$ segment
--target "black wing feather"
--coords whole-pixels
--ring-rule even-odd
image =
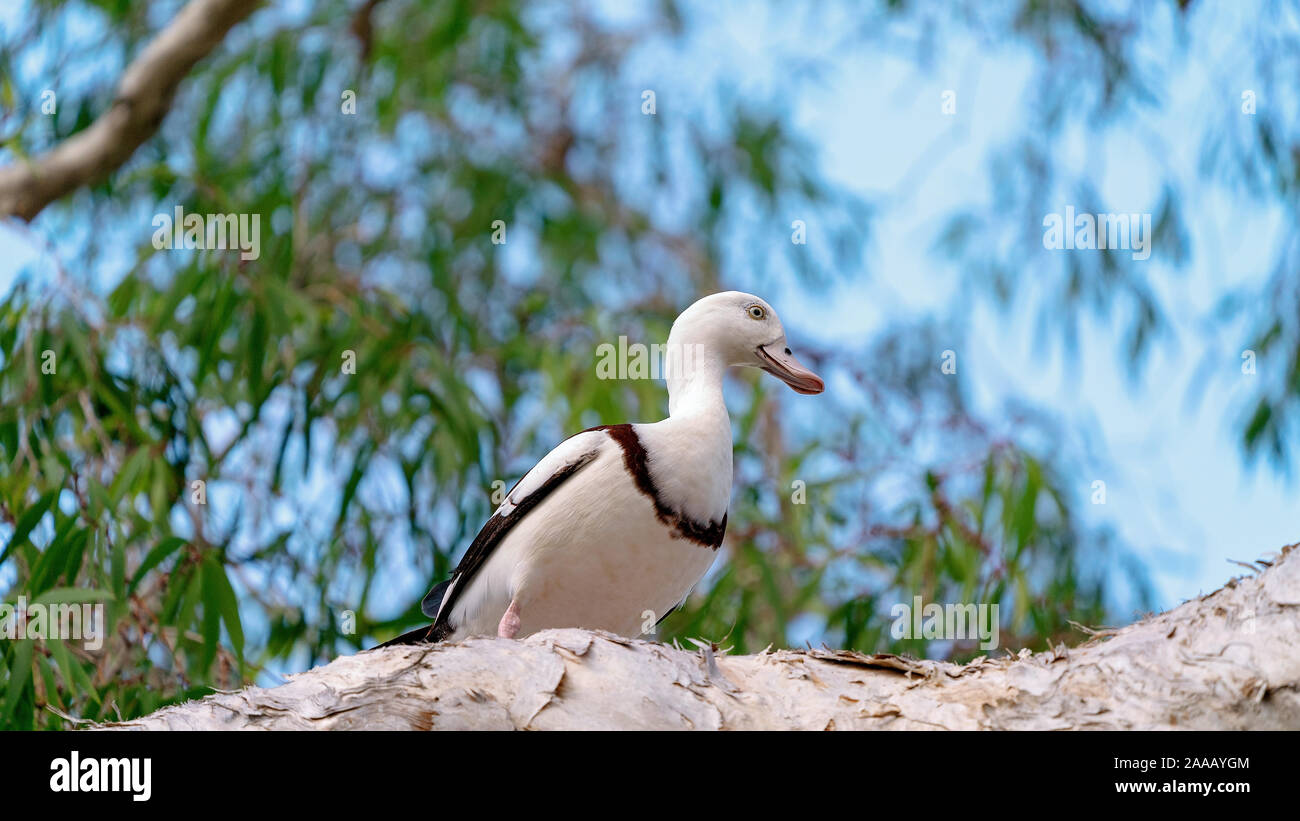
[[[506,535],[529,513],[565,482],[593,461],[599,453],[599,448],[594,448],[549,477],[538,489],[518,501],[508,515],[502,516],[493,515],[478,533],[450,579],[435,586],[422,600],[421,608],[425,615],[436,620],[432,626],[411,631],[380,646],[442,641],[455,630],[448,620],[455,602]]]
[[[432,618],[436,618],[439,610],[442,599],[451,583],[449,579],[434,586],[421,601],[421,610],[426,617]]]

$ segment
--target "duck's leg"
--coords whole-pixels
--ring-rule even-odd
[[[510,604],[500,620],[498,627],[498,637],[514,639],[518,632],[521,624],[520,611],[517,600],[512,600]]]

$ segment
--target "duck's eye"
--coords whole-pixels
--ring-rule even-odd
[[[752,305],[746,310],[751,318],[758,320],[764,319],[766,315],[765,309],[759,305]]]

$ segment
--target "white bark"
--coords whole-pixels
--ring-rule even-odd
[[[47,204],[79,188],[102,180],[126,162],[136,149],[155,133],[171,105],[176,88],[189,71],[221,42],[230,28],[248,16],[262,0],[191,0],[125,70],[111,106],[84,130],[73,135],[47,153],[30,162],[20,162],[0,170],[0,217],[14,215],[30,222]]]
[[[1293,544],[1262,574],[1235,579],[1214,593],[1070,649],[978,660],[965,666],[839,651],[778,651],[743,657],[694,652],[577,629],[549,630],[521,641],[479,637],[456,644],[389,648],[338,659],[271,689],[255,687],[163,709],[138,721],[112,726],[153,729],[816,729],[1152,729],[1169,728],[1300,729],[1300,552]]]

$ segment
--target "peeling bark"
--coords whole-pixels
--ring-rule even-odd
[[[1080,647],[978,660],[966,665],[831,650],[777,651],[748,656],[724,656],[576,629],[549,630],[520,641],[478,637],[455,644],[394,647],[343,657],[273,688],[253,687],[163,709],[140,720],[108,726],[149,729],[685,729],[1300,729],[1300,551],[1292,544],[1259,574],[1233,580],[1220,590],[1124,628],[1103,631]]]
[[[0,170],[0,217],[16,216],[30,222],[49,203],[81,187],[101,181],[126,162],[138,147],[155,134],[171,105],[177,87],[196,63],[215,49],[232,27],[250,14],[262,0],[191,0],[125,70],[112,104],[92,124],[31,162],[20,162]]]

